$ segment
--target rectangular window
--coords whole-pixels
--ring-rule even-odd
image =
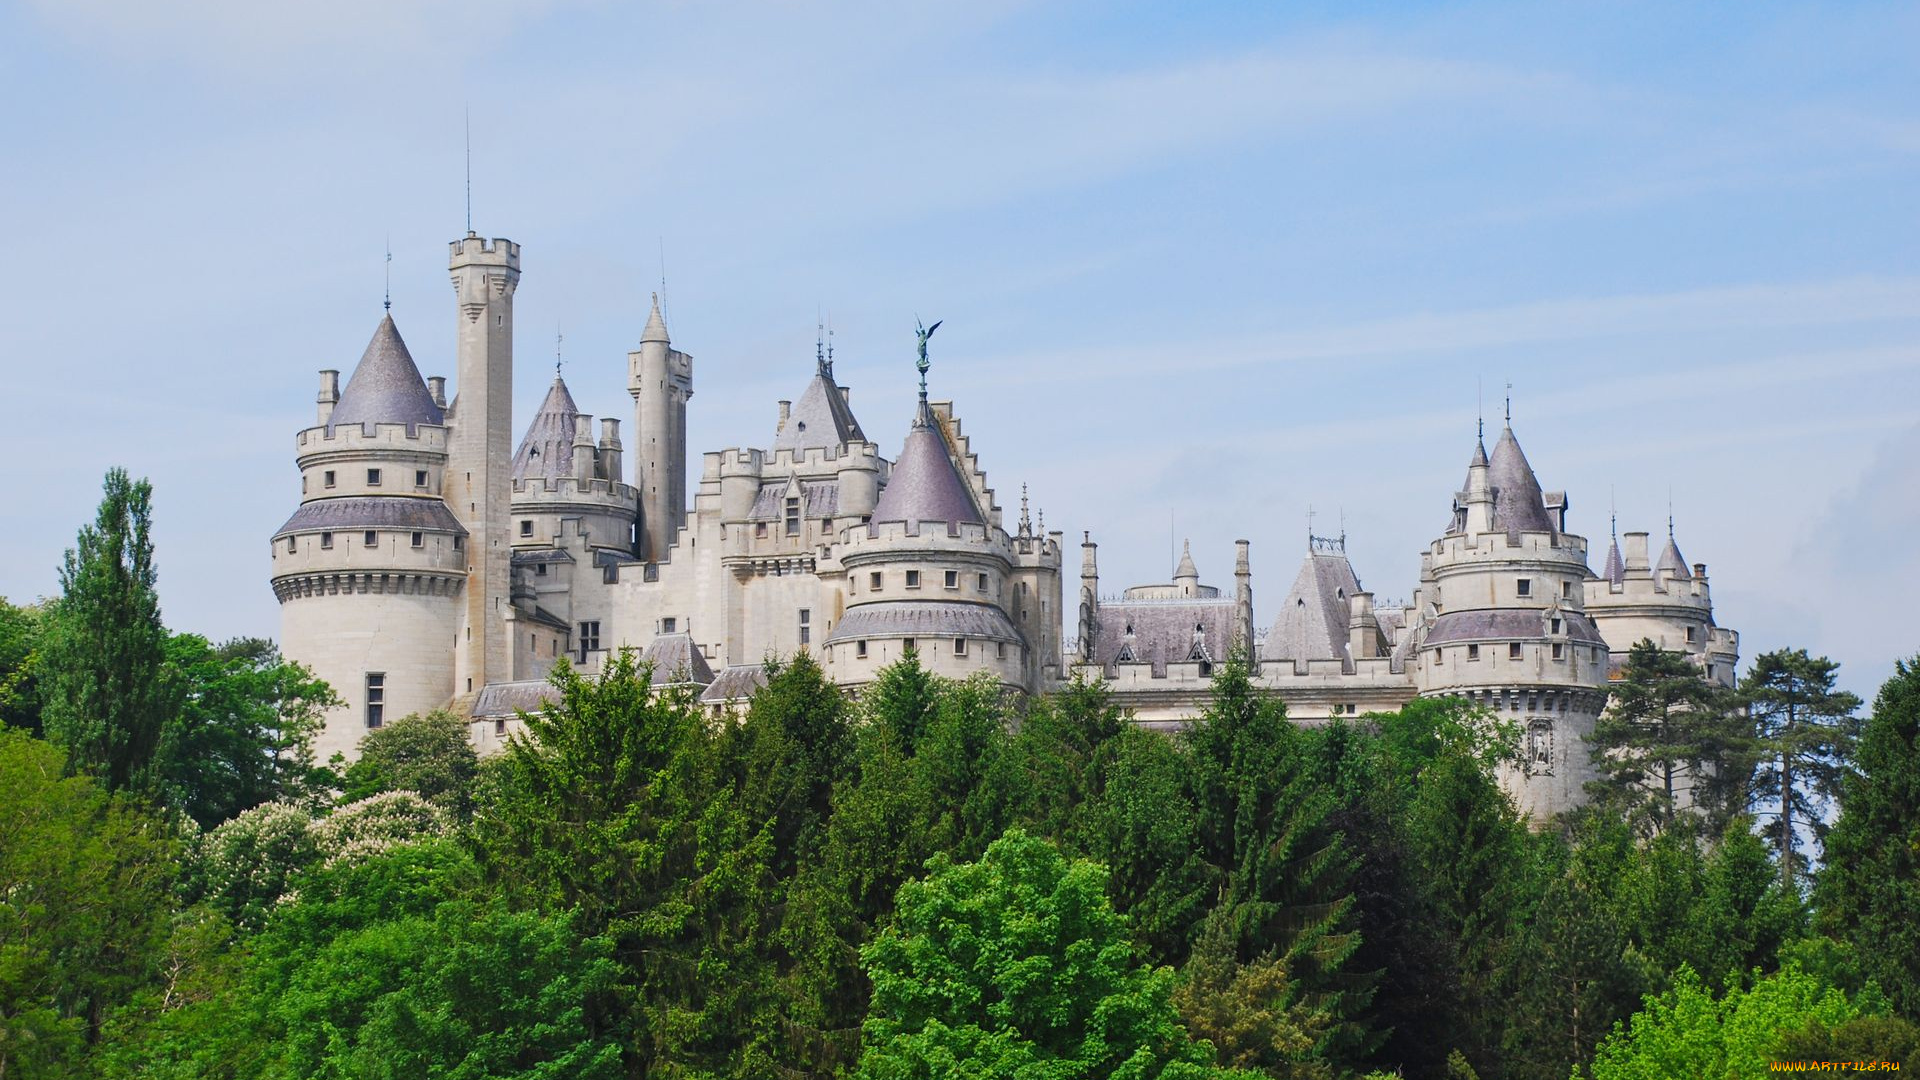
[[[519,525],[519,532],[521,537],[531,537],[533,534],[533,521],[523,519]]]
[[[320,535],[320,545],[323,550],[330,550],[333,546],[333,534],[330,532],[322,532]]]
[[[536,576],[546,576],[548,572],[548,566],[544,563],[540,563],[535,566]]]
[[[364,532],[364,546],[369,547],[376,547],[378,543],[378,532],[370,529]]]
[[[958,571],[954,570],[947,570],[944,574],[944,588],[956,591],[959,587],[958,582]]]
[[[1685,629],[1685,640],[1689,643],[1694,643],[1696,640],[1696,628],[1690,626]]]
[[[860,640],[856,642],[856,658],[866,659],[868,653],[868,643],[864,640]]]
[[[759,522],[755,524],[755,538],[765,538],[767,535],[767,524],[764,522]]]
[[[287,539],[287,551],[294,554],[297,550],[297,538],[290,535]]]
[[[906,570],[906,587],[911,589],[920,587],[920,571],[916,570]]]
[[[1559,618],[1555,618],[1551,620],[1551,633],[1557,635],[1562,632],[1563,621]]]
[[[385,678],[384,673],[367,673],[365,677],[365,719],[367,728],[377,728],[382,725],[384,718],[384,706]]]
[[[664,617],[661,621],[661,633],[670,634],[677,632],[677,617]]]
[[[415,487],[425,489],[428,485],[429,474],[427,470],[416,470],[415,475]]]
[[[790,536],[800,536],[800,499],[795,497],[786,499],[785,508],[785,535]]]
[[[1573,590],[1573,583],[1570,581],[1563,581],[1561,590],[1563,598],[1571,598]]]
[[[1522,659],[1522,647],[1521,643],[1516,642],[1509,644],[1509,659],[1514,660]]]
[[[1480,648],[1478,644],[1469,644],[1467,647],[1467,659],[1470,661],[1478,661],[1480,658]]]
[[[336,475],[334,470],[326,470],[323,474],[323,485],[327,488],[333,488],[336,484]]]
[[[1565,647],[1563,643],[1556,642],[1551,645],[1551,658],[1556,661],[1564,660],[1564,649]]]
[[[905,638],[903,641],[903,652],[913,652],[917,651],[915,647],[915,638]]]
[[[879,592],[882,588],[882,572],[871,572],[869,579],[870,583],[869,587],[871,591]]]
[[[584,663],[589,652],[598,651],[600,647],[600,623],[596,621],[584,621],[579,624],[579,653],[580,661]]]
[[[799,609],[798,615],[799,629],[799,644],[804,647],[809,645],[811,629],[810,622],[810,609]]]
[[[954,655],[957,657],[963,657],[967,655],[967,641],[963,638],[955,638],[953,644]]]
[[[995,648],[996,659],[1004,660],[1006,657],[1006,646],[1005,642],[996,642],[996,650]]]
[[[1516,580],[1517,595],[1521,597],[1526,597],[1531,596],[1531,580],[1528,578],[1520,578]]]
[[[464,538],[459,535],[455,535],[453,539],[453,550],[458,551],[463,550],[464,544]]]
[[[411,547],[418,549],[424,547],[424,536],[422,532],[416,531],[411,533]],[[543,563],[540,568],[543,572],[545,568]]]
[[[382,481],[381,470],[377,468],[369,468],[367,471],[367,482],[368,486],[380,486]]]
[[[977,576],[977,591],[984,593],[988,591],[989,585],[987,574],[982,573]]]

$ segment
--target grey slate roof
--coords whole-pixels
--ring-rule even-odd
[[[1349,639],[1349,598],[1361,588],[1346,556],[1338,554],[1309,553],[1283,603],[1261,651],[1263,660],[1344,660]]]
[[[1685,560],[1677,547],[1677,543],[1671,535],[1655,566],[1656,578],[1663,571],[1671,569],[1675,577],[1682,579],[1691,579],[1691,573]]]
[[[483,687],[474,704],[471,715],[475,718],[514,718],[519,712],[538,713],[559,701],[560,691],[544,679],[489,684]]]
[[[513,458],[512,480],[519,481],[535,478],[553,480],[573,476],[573,442],[576,416],[581,415],[563,380],[557,372],[548,394],[532,420]]]
[[[1555,527],[1545,507],[1542,489],[1511,428],[1506,427],[1489,458],[1489,483],[1495,492],[1493,527],[1506,531],[1516,542],[1520,532],[1555,532]]]
[[[444,424],[444,412],[434,402],[390,315],[383,317],[333,410],[326,425],[329,435],[339,426],[359,423],[369,435],[374,424],[406,424],[410,433],[420,424]]]
[[[827,639],[828,643],[854,639],[900,637],[954,638],[961,637],[999,641],[1024,645],[1024,638],[1003,611],[993,605],[948,601],[900,601],[865,604],[848,609]]]
[[[1183,541],[1182,554],[1173,576],[1174,581],[1184,579],[1198,579],[1198,573],[1197,568],[1191,556],[1189,542]]]
[[[803,518],[816,520],[834,517],[838,512],[839,481],[835,480],[800,482]],[[757,493],[748,519],[756,521],[781,521],[784,514],[784,502],[789,481],[779,480],[764,484]]]
[[[952,458],[946,442],[923,399],[918,417],[909,431],[899,458],[893,464],[890,477],[880,494],[872,518],[873,523],[910,522],[936,522],[954,525],[985,523]]]
[[[641,661],[653,664],[655,683],[659,685],[695,684],[705,686],[715,682],[714,674],[697,644],[686,633],[677,633],[656,636],[642,652]]]
[[[551,548],[537,550],[513,551],[510,556],[511,565],[517,567],[525,565],[564,563],[571,563],[575,561],[570,553],[562,549]]]
[[[750,698],[767,684],[767,674],[764,665],[730,665],[720,672],[700,695],[700,701],[707,704],[746,700]]]
[[[441,499],[400,496],[350,496],[315,500],[303,503],[274,535],[276,540],[290,534],[323,531],[343,531],[377,529],[433,531],[463,536],[467,533]]]
[[[1623,585],[1625,578],[1624,565],[1617,539],[1613,539],[1610,543],[1605,562],[1602,576],[1613,585]]]
[[[1540,639],[1548,637],[1548,613],[1543,609],[1481,609],[1443,613],[1437,617],[1425,636],[1425,645],[1467,642]],[[1591,619],[1583,613],[1563,611],[1558,614],[1564,624],[1565,636],[1571,641],[1606,644]]]
[[[1132,601],[1103,601],[1098,608],[1093,660],[1105,669],[1121,662],[1148,663],[1155,677],[1164,676],[1169,662],[1184,662],[1194,653],[1196,627],[1208,658],[1218,660],[1229,655],[1233,639],[1236,603],[1233,599],[1194,599],[1173,601],[1140,600]]]
[[[865,441],[866,437],[838,389],[831,380],[829,368],[823,363],[790,411],[786,422],[774,438],[773,449],[801,451],[818,448],[838,448],[851,441]]]

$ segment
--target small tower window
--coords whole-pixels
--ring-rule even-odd
[[[977,576],[977,591],[984,593],[988,592],[989,584],[987,574],[982,573]]]
[[[661,633],[666,634],[672,634],[677,632],[677,617],[665,617],[661,619]]]
[[[1480,658],[1480,646],[1477,644],[1469,644],[1467,647],[1467,659],[1470,661],[1478,661]]]
[[[765,538],[767,535],[767,523],[758,521],[755,525],[755,538]]]
[[[955,638],[953,644],[953,652],[956,657],[965,657],[967,654],[967,641],[963,638]]]
[[[810,623],[810,609],[799,609],[798,616],[798,634],[799,644],[803,647],[810,645],[811,628]]]
[[[1531,579],[1527,578],[1519,578],[1516,582],[1517,595],[1521,597],[1528,597],[1532,595],[1531,590]]]
[[[378,533],[374,530],[368,530],[364,532],[364,546],[371,548],[377,546],[378,542]]]
[[[367,470],[367,482],[368,486],[380,486],[382,482],[381,470],[377,468],[371,468]]]
[[[454,550],[459,551],[463,550],[464,544],[464,538],[459,535],[454,535],[452,545]]]
[[[287,551],[294,554],[297,550],[297,538],[290,535],[287,539]]]
[[[533,520],[522,519],[519,524],[519,533],[521,537],[533,537]]]
[[[905,572],[906,578],[906,587],[910,589],[920,588],[920,571],[916,570],[908,570]]]
[[[1556,642],[1551,645],[1551,658],[1556,661],[1560,661],[1564,659],[1564,651],[1565,647],[1563,643]]]
[[[858,640],[856,643],[856,657],[862,659],[868,658],[868,643],[864,640]]]
[[[903,641],[903,653],[917,652],[914,638],[905,638]]]
[[[996,642],[995,652],[997,660],[1004,660],[1006,657],[1006,646],[1005,642]]]
[[[949,570],[944,572],[944,588],[956,591],[959,587],[957,570]]]
[[[1571,599],[1573,592],[1573,583],[1570,581],[1563,581],[1561,591],[1562,598]]]
[[[411,532],[411,547],[418,549],[424,547],[424,536],[422,532],[418,531]],[[539,568],[544,572],[545,568],[544,564]]]
[[[320,547],[324,550],[329,550],[333,548],[333,534],[330,532],[322,532],[320,535]]]
[[[882,588],[882,572],[875,571],[870,573],[869,579],[870,583],[869,585],[870,591],[879,592]]]
[[[800,536],[800,498],[792,497],[785,500],[785,535],[790,536]]]
[[[367,673],[365,677],[365,719],[367,728],[379,728],[384,720],[385,692],[385,673]]]
[[[1563,620],[1559,618],[1555,618],[1551,620],[1551,633],[1557,635],[1562,633]]]
[[[416,470],[415,475],[415,488],[425,489],[428,485],[429,474],[427,470]]]
[[[1685,641],[1693,644],[1696,640],[1696,627],[1689,626],[1685,628]]]
[[[333,488],[336,484],[336,474],[334,470],[325,470],[323,474],[323,484],[325,488]]]
[[[1518,660],[1522,659],[1522,647],[1521,643],[1515,642],[1509,644],[1509,659],[1514,660]]]

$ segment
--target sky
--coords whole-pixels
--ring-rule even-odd
[[[869,3],[570,3],[563,0],[342,0],[320,5],[217,0],[20,0],[0,6],[0,205],[8,210],[0,285],[0,594],[18,603],[58,591],[56,568],[114,464],[153,480],[162,608],[170,626],[219,638],[276,633],[267,539],[298,503],[293,434],[311,423],[319,368],[352,369],[380,317],[389,247],[393,315],[425,374],[452,374],[454,308],[444,246],[465,231],[468,138],[473,230],[521,242],[515,416],[530,419],[559,352],[581,408],[632,420],[623,367],[661,286],[674,345],[695,355],[689,454],[771,442],[778,398],[797,398],[812,370],[817,322],[831,314],[840,375],[865,429],[891,457],[912,418],[914,319],[945,320],[933,344],[932,395],[952,399],[1011,522],[1023,482],[1050,528],[1099,541],[1103,589],[1168,578],[1171,537],[1189,539],[1204,579],[1230,585],[1233,540],[1252,541],[1257,618],[1269,622],[1314,533],[1346,532],[1355,569],[1381,599],[1404,598],[1464,476],[1481,410],[1496,430],[1505,409],[1545,488],[1569,492],[1569,527],[1603,553],[1609,526],[1663,533],[1670,505],[1684,555],[1708,564],[1719,624],[1741,630],[1743,654],[1796,646],[1841,660],[1844,684],[1869,697],[1897,659],[1920,651],[1920,219],[1920,7],[1908,5]]]

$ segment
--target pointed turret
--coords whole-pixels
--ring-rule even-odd
[[[1495,495],[1493,526],[1516,538],[1522,532],[1556,532],[1545,504],[1542,489],[1510,426],[1504,429],[1488,462],[1488,479]]]
[[[651,311],[640,338],[642,344],[654,342],[670,345],[670,340],[663,316],[657,293],[652,296]]]
[[[444,424],[444,413],[434,401],[390,314],[383,316],[343,392],[329,414],[326,426],[330,435],[337,427],[359,423],[369,430],[376,424],[406,424],[410,432],[420,424]]]
[[[803,452],[809,449],[835,449],[854,441],[866,441],[866,436],[852,413],[844,390],[834,384],[831,360],[819,356],[814,376],[782,422],[773,442],[773,449]]]
[[[985,523],[955,464],[930,408],[923,397],[918,413],[874,510],[872,522],[943,522],[952,525]]]
[[[1183,595],[1194,595],[1198,589],[1199,577],[1197,569],[1190,552],[1190,543],[1183,541],[1182,555],[1173,574],[1173,583]]]
[[[532,420],[513,459],[512,479],[517,482],[535,478],[554,480],[573,475],[573,457],[577,418],[581,415],[560,374],[556,373],[548,394]]]
[[[1672,532],[1672,526],[1670,521],[1669,539],[1655,565],[1655,578],[1669,574],[1678,579],[1691,579],[1691,574],[1688,565],[1678,548]]]

